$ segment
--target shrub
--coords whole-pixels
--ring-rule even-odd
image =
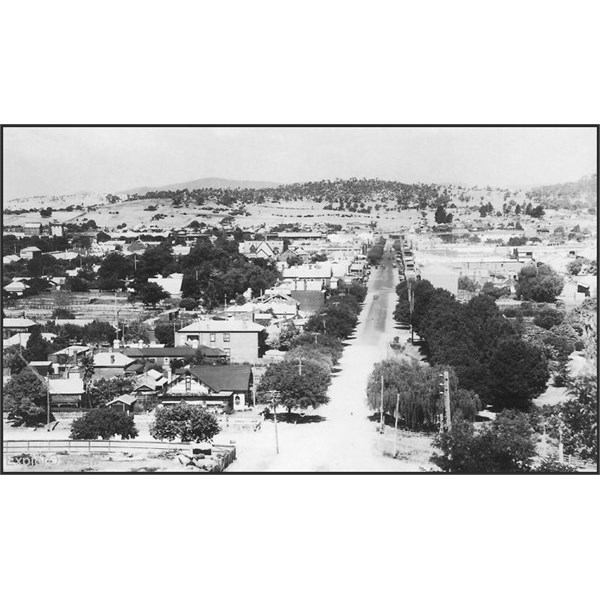
[[[155,420],[150,428],[150,432],[153,437],[161,440],[166,439],[170,441],[179,439],[183,442],[202,442],[209,441],[221,431],[216,417],[200,406],[192,406],[183,402],[171,407],[160,407],[156,409]]]
[[[80,440],[93,440],[99,437],[106,440],[111,438],[116,435],[120,435],[122,439],[135,439],[138,435],[138,431],[134,424],[134,418],[121,410],[103,407],[103,408],[92,409],[83,416],[75,420],[72,424],[70,438]]]

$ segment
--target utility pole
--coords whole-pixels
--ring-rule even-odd
[[[45,379],[46,387],[47,412],[47,417],[46,421],[47,430],[49,429],[50,421],[50,400],[49,379],[49,374],[47,374]]]
[[[442,396],[444,403],[445,425],[446,432],[451,432],[452,423],[451,420],[450,394],[449,383],[449,373],[446,369],[444,372],[439,374],[440,380],[440,396]],[[440,415],[440,431],[443,427],[443,415]]]
[[[274,392],[273,395],[274,420],[275,435],[276,445],[276,453],[279,454],[279,444],[277,424],[277,402],[279,394],[278,392]]]
[[[380,433],[383,434],[384,432],[384,379],[382,374],[381,379],[381,389],[380,412]]]
[[[394,440],[394,446],[393,457],[396,458],[398,452],[397,447],[397,443],[398,433],[397,429],[398,425],[399,411],[399,405],[400,395],[398,392],[397,395],[395,413],[395,417]]]
[[[298,360],[298,372],[301,377],[302,374],[302,360],[301,356]]]

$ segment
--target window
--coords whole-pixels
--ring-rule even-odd
[[[230,333],[223,333],[223,342],[230,342]]]
[[[210,333],[210,342],[212,343],[216,343],[216,333]]]
[[[229,349],[231,348],[225,348],[224,351],[228,358],[229,357],[230,357],[231,350]]]

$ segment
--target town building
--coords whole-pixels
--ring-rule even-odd
[[[220,348],[228,355],[231,362],[253,362],[259,359],[259,334],[264,331],[264,327],[251,321],[238,319],[220,320],[198,320],[175,333],[175,346],[189,345],[208,346],[212,348]]]
[[[101,352],[94,355],[94,371],[92,379],[96,380],[101,378],[107,379],[120,376],[129,375],[136,375],[143,371],[143,365],[139,363],[133,358],[127,356],[119,352]]]
[[[317,264],[311,264],[301,265],[285,268],[282,274],[282,286],[295,291],[317,291],[331,287],[332,269],[330,264],[315,263]]]
[[[34,370],[42,376],[44,377],[50,375],[52,372],[52,361],[48,360],[42,360],[40,361],[31,361],[28,363],[28,367]]]
[[[40,256],[42,253],[40,249],[34,246],[30,246],[22,249],[19,254],[21,260],[29,260],[37,256]]]
[[[10,338],[15,335],[22,334],[29,334],[37,324],[36,322],[26,318],[19,317],[17,318],[4,318],[2,321],[2,336],[4,340]]]
[[[148,283],[154,283],[160,286],[164,291],[168,293],[171,298],[181,298],[182,293],[183,273],[174,273],[165,278],[161,276],[153,277],[148,279]]]
[[[21,278],[16,278],[3,288],[7,292],[14,294],[18,296],[22,296],[24,292],[28,289],[29,285]]]
[[[72,406],[77,407],[81,405],[82,397],[84,390],[84,381],[80,378],[62,378],[58,379],[49,379],[48,383],[51,405],[56,406]]]
[[[155,369],[151,369],[136,377],[133,390],[136,394],[149,395],[157,394],[162,391],[168,380],[162,373]]]
[[[23,232],[26,237],[39,236],[42,232],[42,224],[39,222],[28,222],[23,225]]]
[[[263,258],[269,260],[278,260],[278,258],[284,249],[284,240],[278,240],[262,241],[260,240],[252,240],[239,243],[238,249],[240,253],[251,259],[258,258]]]
[[[133,413],[134,409],[137,399],[134,395],[127,394],[123,394],[116,397],[112,400],[106,403],[107,407],[114,410],[119,410],[129,414]]]

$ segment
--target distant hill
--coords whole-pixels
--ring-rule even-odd
[[[119,192],[123,194],[138,194],[142,195],[152,191],[175,191],[179,189],[189,189],[187,190],[210,188],[220,189],[239,188],[253,189],[278,187],[280,184],[272,182],[233,180],[220,178],[204,178],[196,180],[159,186],[148,186],[135,188]]]
[[[533,200],[538,202],[548,208],[571,208],[581,206],[595,206],[597,203],[597,174],[593,174],[577,181],[558,184],[534,187],[526,195]]]

